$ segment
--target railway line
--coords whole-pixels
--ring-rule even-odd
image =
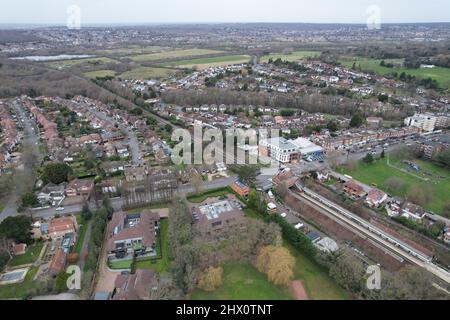
[[[353,230],[363,234],[369,239],[397,256],[425,269],[450,285],[450,273],[439,266],[433,263],[433,258],[421,252],[400,240],[385,232],[347,210],[341,207],[301,185],[297,183],[296,187],[300,190],[300,193],[294,193],[295,196],[307,201],[328,213],[335,220],[348,226]]]

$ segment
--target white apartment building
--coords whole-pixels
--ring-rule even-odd
[[[410,126],[417,127],[423,130],[424,131],[430,132],[434,131],[438,117],[432,114],[428,113],[422,114],[416,113],[414,116],[406,118],[403,123],[407,126]]]

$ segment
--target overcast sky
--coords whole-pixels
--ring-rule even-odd
[[[381,22],[387,23],[396,22],[450,22],[450,0],[296,0],[145,0],[0,0],[0,23],[24,23],[65,24],[67,19],[67,8],[71,5],[78,5],[81,9],[81,24],[102,23],[129,23],[202,22],[289,22],[334,23],[365,23],[369,16],[366,9],[371,5],[378,5],[381,10]]]

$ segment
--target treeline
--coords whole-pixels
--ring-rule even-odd
[[[314,94],[302,96],[291,94],[283,94],[263,92],[249,92],[231,91],[218,88],[208,88],[204,90],[173,90],[162,93],[162,99],[165,103],[186,106],[197,106],[205,104],[245,105],[262,106],[285,109],[301,109],[311,113],[318,112],[342,115],[349,115],[355,113],[359,108],[355,102],[345,98],[318,94]]]

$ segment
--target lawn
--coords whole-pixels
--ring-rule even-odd
[[[22,255],[14,257],[14,258],[9,261],[8,266],[10,267],[14,267],[22,265],[34,263],[37,259],[43,247],[43,243],[39,243],[31,246],[26,249],[26,253]]]
[[[207,58],[202,58],[186,60],[170,62],[163,64],[165,66],[169,66],[181,68],[191,68],[195,67],[200,70],[205,69],[212,67],[224,66],[229,65],[235,64],[248,63],[251,57],[244,55],[229,55],[231,56],[226,56]]]
[[[297,249],[290,244],[284,241],[283,246],[287,248],[295,258],[296,262],[294,270],[294,280],[301,280],[304,286],[310,300],[337,300],[348,299],[347,293],[334,282],[334,281],[322,267],[304,255]],[[248,217],[262,219],[261,215],[252,209],[246,208],[244,211]]]
[[[200,203],[204,201],[209,198],[215,197],[219,197],[224,196],[228,194],[231,194],[233,192],[227,187],[223,188],[217,189],[211,190],[201,193],[197,195],[193,194],[187,196],[187,200],[192,203]]]
[[[118,48],[101,50],[97,50],[93,52],[93,54],[100,55],[111,55],[118,56],[135,55],[161,52],[162,48],[157,46],[153,46],[143,47],[139,46],[135,45],[137,46],[131,46],[123,48]]]
[[[399,74],[403,72],[412,76],[416,76],[418,78],[430,78],[434,79],[438,82],[440,86],[447,89],[450,88],[450,68],[439,67],[435,67],[431,69],[420,68],[418,69],[410,69],[402,67],[396,67],[392,68],[384,67],[380,66],[381,59],[376,59],[349,57],[344,58],[339,61],[345,66],[349,68],[353,67],[353,63],[355,63],[357,67],[361,66],[362,70],[369,70],[377,73],[383,75],[392,74],[390,73],[396,72]],[[385,62],[388,63],[402,63],[404,59],[386,59]]]
[[[3,211],[5,207],[6,206],[2,203],[0,203],[0,213],[3,212]]]
[[[260,58],[260,62],[263,63],[267,63],[271,58],[274,60],[280,59],[284,61],[298,61],[306,58],[307,57],[316,57],[318,56],[322,53],[318,51],[296,51],[289,54],[273,54],[265,55]]]
[[[38,271],[38,267],[31,267],[26,276],[24,281],[21,283],[5,285],[0,286],[0,299],[25,299],[30,295],[32,290],[40,285],[40,283],[32,280]]]
[[[89,78],[94,79],[98,77],[100,78],[105,77],[113,77],[117,74],[114,71],[110,70],[100,70],[96,71],[88,72],[84,73],[84,75]]]
[[[109,263],[109,268],[112,269],[116,269],[120,270],[121,269],[131,269],[131,268],[133,264],[133,259],[129,259],[131,260],[118,261],[114,261],[116,262]]]
[[[222,51],[203,49],[189,49],[185,50],[174,50],[157,53],[138,55],[130,57],[133,60],[139,62],[155,61],[173,59],[189,57],[201,56],[221,53]]]
[[[413,161],[420,166],[423,172],[428,172],[432,174],[432,177],[422,174],[417,175],[431,179],[428,181],[424,181],[410,174],[403,172],[396,168],[391,167],[387,165],[387,158],[379,160],[372,164],[365,164],[362,162],[358,162],[354,169],[344,168],[340,169],[341,173],[350,175],[357,180],[369,185],[374,183],[381,189],[393,195],[403,197],[413,185],[417,185],[423,190],[431,195],[432,199],[425,208],[432,211],[437,214],[441,214],[445,203],[449,201],[450,187],[450,174],[448,170],[439,167],[429,162],[418,160]],[[403,185],[395,190],[391,190],[387,187],[386,182],[390,177],[396,177],[402,180]],[[390,163],[402,168],[406,167],[399,161],[391,157]],[[438,175],[447,179],[437,179]]]
[[[158,244],[157,251],[161,258],[156,260],[150,261],[151,260],[141,261],[136,261],[134,265],[134,269],[150,269],[154,270],[159,273],[168,273],[170,266],[170,261],[168,251],[169,253],[168,232],[168,219],[162,219],[161,221],[160,240]]]
[[[294,280],[301,280],[304,286],[310,300],[339,300],[348,299],[346,292],[336,284],[332,278],[330,278],[326,270],[319,266],[313,261],[312,261],[287,242],[284,242],[284,246],[288,249],[295,258],[296,262],[294,272]]]
[[[83,244],[87,229],[88,229],[88,224],[84,224],[80,226],[78,234],[78,238],[74,251],[75,253],[80,254],[83,246]]]
[[[261,273],[250,264],[235,262],[237,263],[227,263],[222,266],[224,271],[223,276],[223,285],[213,292],[208,292],[198,289],[193,292],[191,296],[191,300],[287,300],[292,299],[287,289],[269,283],[266,279],[266,275]]]
[[[123,79],[140,79],[161,78],[165,78],[169,77],[175,73],[175,71],[170,69],[165,68],[143,67],[139,67],[137,68],[136,68],[121,74],[117,77],[119,77]]]

